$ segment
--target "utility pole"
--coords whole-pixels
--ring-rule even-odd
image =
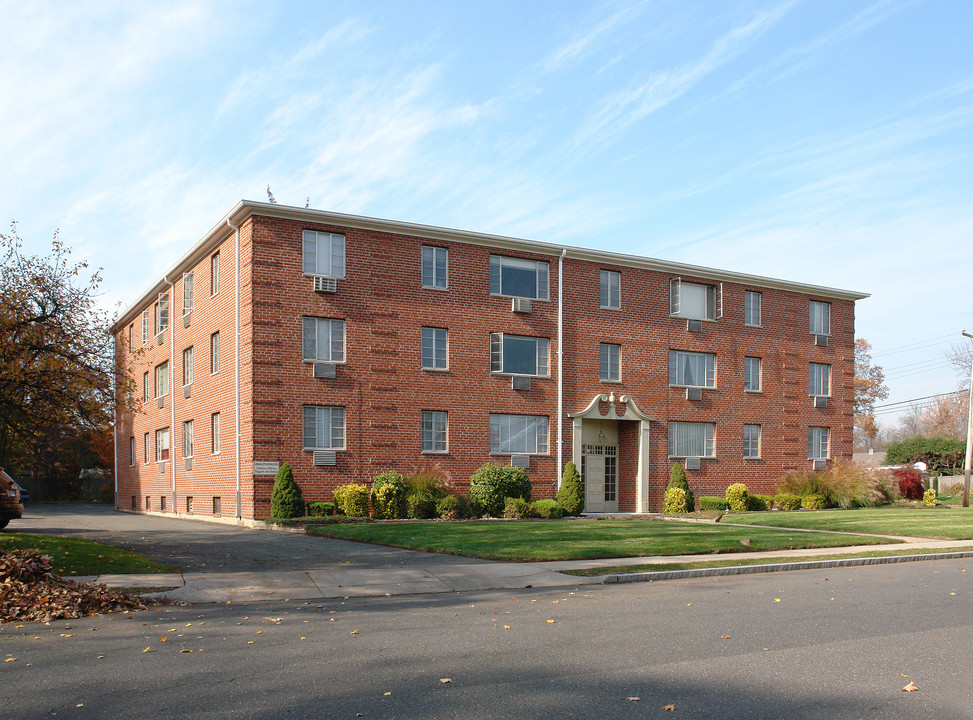
[[[973,446],[973,361],[971,361],[971,379],[970,392],[968,406],[968,425],[964,469],[964,482],[963,507],[969,507],[971,478],[971,446]],[[973,339],[973,334],[967,333],[964,328],[962,332],[963,336]]]

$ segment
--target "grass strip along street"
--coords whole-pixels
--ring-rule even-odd
[[[655,520],[594,520],[518,521],[489,520],[485,521],[382,523],[323,525],[306,528],[309,534],[410,549],[497,560],[518,561],[542,561],[693,554],[727,553],[890,543],[889,539],[843,534],[794,532],[775,528],[725,526],[721,524],[690,523]]]
[[[69,538],[28,533],[1,533],[0,538],[0,551],[35,550],[51,557],[53,573],[64,577],[109,574],[130,574],[179,572],[177,568],[155,562],[138,553],[79,538]]]
[[[973,508],[949,508],[893,507],[889,508],[868,508],[845,510],[835,510],[746,513],[731,513],[724,518],[722,522],[755,526],[765,526],[862,533],[870,533],[939,539],[962,540],[973,540]]]

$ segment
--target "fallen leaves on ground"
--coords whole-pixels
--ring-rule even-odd
[[[901,689],[904,691],[909,692],[913,692],[918,690],[918,688],[911,680],[906,686]]]
[[[83,583],[54,576],[50,557],[34,550],[15,550],[10,552],[0,551],[0,622],[18,620],[41,621],[45,622],[58,619],[80,617],[123,610],[146,609],[138,599],[128,594],[110,590],[106,586]]]

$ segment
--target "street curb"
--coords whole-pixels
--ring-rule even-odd
[[[950,559],[973,558],[973,552],[935,553],[915,555],[840,559],[725,567],[615,574],[604,576],[600,583],[605,584],[628,583],[724,576],[804,570],[891,564],[895,563]]]

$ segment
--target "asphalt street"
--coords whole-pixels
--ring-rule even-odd
[[[178,606],[80,620],[0,625],[2,716],[5,720],[46,718],[238,718],[249,720],[287,718],[785,718],[789,720],[971,718],[973,706],[968,677],[973,663],[973,627],[969,618],[973,586],[969,560],[942,561],[624,585],[289,602]],[[918,691],[902,691],[911,681]]]

